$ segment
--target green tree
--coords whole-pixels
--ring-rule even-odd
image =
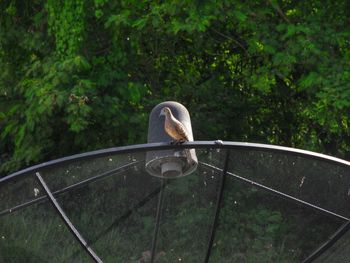
[[[32,2],[5,0],[0,3],[0,132],[1,169],[2,175],[31,164],[79,152],[106,147],[145,142],[146,138],[148,113],[154,105],[165,100],[178,100],[190,110],[196,139],[218,139],[263,142],[309,149],[346,157],[349,151],[350,67],[348,11],[349,1],[326,1],[314,0],[306,2],[294,1],[203,1],[134,1],[80,0],[68,1],[40,0]]]

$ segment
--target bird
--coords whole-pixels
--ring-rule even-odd
[[[169,107],[163,107],[161,111],[159,116],[165,116],[165,120],[164,127],[165,131],[174,141],[170,142],[175,144],[189,141],[189,135],[187,130],[183,123],[182,123],[174,117]]]
[[[161,111],[159,116],[165,116],[165,120],[164,127],[166,133],[174,140],[169,143],[172,144],[178,144],[186,142],[190,141],[189,140],[189,134],[186,128],[183,123],[182,123],[174,117],[169,107],[163,107]],[[186,156],[187,163],[191,164],[192,161],[193,163],[189,149],[184,149],[184,152]]]

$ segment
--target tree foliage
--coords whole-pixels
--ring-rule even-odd
[[[4,174],[31,164],[69,154],[105,147],[144,142],[146,138],[148,114],[154,105],[165,100],[177,100],[190,110],[196,139],[218,139],[263,142],[310,149],[344,157],[348,156],[350,143],[349,124],[350,95],[349,2],[312,0],[307,2],[286,0],[280,1],[187,1],[81,0],[67,1],[41,0],[31,1],[5,0],[0,3],[0,132],[1,171]]]

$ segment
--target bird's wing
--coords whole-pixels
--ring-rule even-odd
[[[175,121],[175,129],[176,131],[184,140],[189,141],[188,133],[185,127],[180,121],[176,120]]]

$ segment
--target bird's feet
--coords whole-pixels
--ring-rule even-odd
[[[185,142],[185,140],[173,140],[169,143],[172,145],[177,145],[181,144]]]

